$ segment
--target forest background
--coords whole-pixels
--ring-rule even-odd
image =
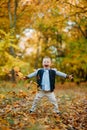
[[[1,0],[0,3],[0,60],[0,78],[3,79],[7,79],[7,75],[11,76],[9,73],[14,67],[17,72],[19,68],[20,69],[23,75],[24,75],[33,71],[35,70],[33,69],[41,68],[41,62],[43,57],[45,56],[49,56],[52,58],[53,64],[52,68],[56,67],[59,70],[65,72],[65,73],[74,74],[74,80],[79,83],[79,82],[83,82],[87,80],[87,11],[86,0],[61,0],[63,1],[57,0],[52,0],[50,3],[50,0],[41,0],[43,1],[35,0]]]

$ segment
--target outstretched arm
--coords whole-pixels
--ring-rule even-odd
[[[63,77],[66,78],[67,76],[68,75],[64,73],[59,71],[55,70],[57,76]]]
[[[24,79],[28,79],[36,76],[38,71],[37,69],[36,71],[24,77]]]
[[[55,70],[57,76],[60,76],[65,78],[69,78],[71,81],[73,79],[73,75],[71,74],[69,75],[59,71]]]

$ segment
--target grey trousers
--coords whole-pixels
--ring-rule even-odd
[[[35,111],[38,103],[41,98],[43,97],[47,97],[49,100],[54,106],[53,112],[54,111],[55,112],[59,112],[58,107],[57,100],[56,100],[54,92],[49,92],[43,91],[39,91],[36,95],[34,99],[33,104],[31,110],[31,111]]]

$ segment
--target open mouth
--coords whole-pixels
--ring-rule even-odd
[[[43,66],[48,67],[50,65],[45,65]]]

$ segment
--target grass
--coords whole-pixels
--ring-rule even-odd
[[[25,85],[23,81],[17,83],[7,82],[3,81],[5,82],[1,82],[0,85],[0,93],[5,95],[9,92],[12,92],[13,91],[17,93],[18,92],[21,90],[25,91],[26,92],[27,92],[27,88],[23,85]]]
[[[57,82],[55,92],[57,97],[59,97],[63,103],[65,100],[65,99],[68,100],[72,100],[75,96],[87,94],[87,83],[83,83],[79,85],[79,86],[74,83],[66,83],[62,84],[58,83]],[[0,80],[0,94],[2,95],[9,96],[9,92],[13,92],[18,93],[21,91],[22,91],[28,94],[29,92],[35,90],[33,89],[37,90],[36,89],[35,87],[37,86],[33,87],[32,86],[31,84],[29,91],[27,87],[29,87],[29,83],[24,81],[20,81],[16,83],[8,82],[3,81],[2,83]]]

